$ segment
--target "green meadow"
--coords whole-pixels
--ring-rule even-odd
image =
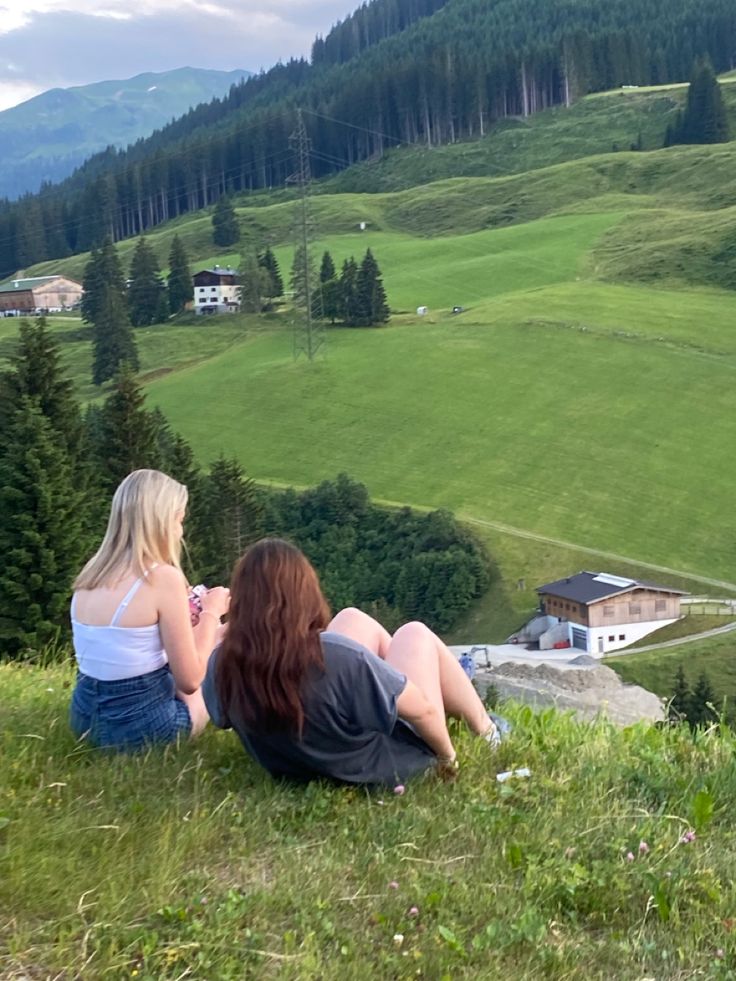
[[[0,664],[4,708],[0,733],[0,977],[9,981],[42,978],[124,981],[280,979],[284,981],[363,981],[367,979],[492,979],[595,981],[701,977],[726,981],[736,969],[733,941],[736,869],[732,804],[736,790],[733,735],[636,725],[622,731],[605,722],[579,724],[568,714],[507,706],[516,730],[496,755],[463,731],[455,739],[462,767],[456,784],[416,779],[402,793],[323,785],[291,786],[273,781],[247,759],[233,734],[209,731],[196,742],[124,757],[101,753],[75,741],[66,723],[72,671],[67,664],[50,668]],[[497,783],[497,772],[527,766],[531,777]]]

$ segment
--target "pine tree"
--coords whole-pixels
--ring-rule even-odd
[[[11,362],[11,370],[0,376],[0,427],[6,431],[16,407],[24,396],[36,400],[40,410],[63,445],[78,460],[81,454],[82,422],[79,407],[73,395],[73,383],[64,375],[60,362],[59,347],[53,336],[48,330],[45,318],[41,317],[34,322],[21,321],[18,348]]]
[[[282,296],[284,291],[283,282],[277,260],[271,248],[267,247],[266,251],[259,257],[259,264],[268,271],[271,281],[270,298],[276,298]]]
[[[670,703],[669,716],[674,722],[686,718],[691,707],[691,700],[692,694],[686,678],[682,664],[680,664],[676,675],[675,686]]]
[[[329,251],[325,251],[322,257],[320,269],[320,282],[323,284],[332,280],[336,277],[336,271],[335,266]]]
[[[267,269],[260,265],[255,253],[249,253],[241,257],[240,268],[240,307],[243,312],[261,312],[266,300],[271,294],[272,282],[270,274]]]
[[[357,299],[357,284],[358,268],[354,258],[350,258],[344,261],[339,282],[339,316],[346,325],[351,326],[355,325],[358,312]]]
[[[199,494],[200,499],[193,515],[192,535],[199,572],[203,581],[212,584],[228,582],[232,568],[246,547],[261,534],[263,511],[254,483],[246,477],[237,461],[220,457],[200,483]]]
[[[729,122],[720,86],[709,61],[705,59],[695,64],[689,85],[684,113],[678,113],[675,123],[668,126],[664,145],[683,144],[711,144],[729,141]]]
[[[688,720],[692,726],[711,723],[715,720],[714,711],[711,707],[715,701],[715,696],[707,672],[701,671],[690,697],[690,709],[687,714]]]
[[[14,417],[5,432],[6,448],[0,459],[0,548],[4,557],[0,575],[0,650],[15,657],[30,648],[36,649],[67,634],[68,610],[73,575],[79,568],[85,549],[85,536],[82,524],[82,501],[68,454],[34,399],[24,396],[18,403]]]
[[[293,302],[295,307],[303,312],[307,310],[308,296],[311,307],[312,316],[318,316],[318,295],[317,280],[311,255],[307,254],[305,263],[305,251],[301,242],[295,250],[291,274],[290,283],[293,294]]]
[[[376,325],[386,323],[389,318],[389,310],[379,268],[377,263],[369,248],[363,259],[357,275],[356,284],[356,301],[357,313],[354,321],[356,325],[363,326]]]
[[[128,302],[130,321],[134,327],[150,326],[151,324],[164,322],[168,316],[168,304],[157,258],[144,237],[140,236],[131,261],[128,291]]]
[[[215,207],[212,220],[214,244],[218,246],[228,246],[236,244],[240,238],[240,231],[236,215],[231,200],[224,194],[219,198]]]
[[[174,235],[169,255],[168,298],[171,313],[176,314],[182,311],[188,302],[193,299],[194,294],[192,277],[187,254],[178,235]]]
[[[86,267],[84,285],[85,291],[82,303],[82,316],[86,323],[92,323],[93,361],[93,382],[98,385],[113,377],[124,362],[136,371],[138,367],[137,350],[128,315],[126,289],[121,265],[112,241],[109,237],[98,252],[93,253]]]
[[[128,367],[124,367],[116,377],[114,389],[103,405],[100,417],[95,449],[95,454],[103,473],[107,491],[111,493],[131,471],[142,468],[159,468],[161,464],[160,453],[157,441],[157,424],[155,415],[145,408],[145,397],[132,372]]]

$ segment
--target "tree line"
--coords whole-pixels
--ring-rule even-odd
[[[199,467],[188,443],[170,427],[160,410],[147,408],[144,395],[129,365],[118,373],[108,398],[83,410],[75,398],[72,384],[62,368],[58,347],[43,318],[20,324],[18,347],[9,369],[0,374],[0,418],[5,436],[0,452],[0,545],[4,559],[0,577],[0,658],[19,658],[56,650],[62,656],[69,637],[69,604],[72,579],[103,535],[112,492],[127,473],[141,467],[160,468],[190,488],[186,530],[189,580],[208,584],[227,583],[232,566],[248,543],[265,534],[287,535],[305,550],[323,577],[327,596],[335,607],[359,604],[381,615],[390,625],[419,616],[438,629],[446,629],[489,584],[489,561],[482,545],[446,512],[419,515],[406,508],[389,512],[371,505],[365,487],[343,475],[306,493],[269,491],[257,488],[236,460],[220,456],[206,471]]]
[[[136,235],[160,223],[213,204],[224,194],[282,187],[294,166],[288,149],[298,107],[303,109],[313,146],[312,169],[318,178],[402,143],[441,144],[485,135],[491,122],[509,116],[525,116],[550,106],[567,105],[586,93],[626,84],[656,84],[687,79],[696,59],[707,55],[717,72],[733,68],[736,49],[736,17],[730,0],[581,0],[573,5],[557,0],[540,5],[532,0],[459,0],[435,10],[423,0],[375,0],[315,44],[312,63],[295,59],[236,85],[225,98],[199,107],[124,151],[110,149],[91,158],[67,181],[15,202],[0,202],[0,276],[43,260],[98,247],[108,234],[115,240]]]

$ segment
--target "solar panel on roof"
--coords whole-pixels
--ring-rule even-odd
[[[620,587],[628,587],[634,585],[636,581],[625,578],[606,574],[600,574],[594,577],[594,581]]]

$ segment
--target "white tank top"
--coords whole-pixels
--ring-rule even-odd
[[[107,681],[127,679],[151,673],[165,665],[168,661],[162,642],[158,623],[140,627],[118,627],[119,619],[151,570],[142,577],[136,580],[116,610],[109,625],[91,625],[78,622],[75,617],[76,593],[71,600],[71,617],[74,650],[80,672],[96,680]]]

